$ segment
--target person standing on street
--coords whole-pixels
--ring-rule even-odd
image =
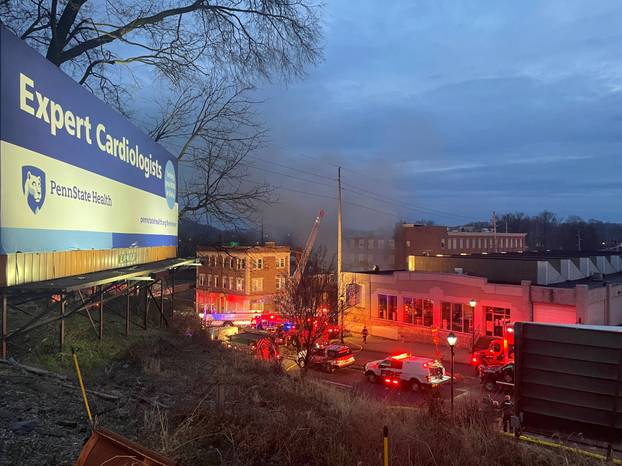
[[[514,406],[510,395],[506,395],[503,402],[501,406],[503,429],[504,432],[512,432],[511,423],[511,419],[514,408]]]
[[[368,334],[368,330],[365,325],[362,330],[362,334],[363,344],[366,344]]]

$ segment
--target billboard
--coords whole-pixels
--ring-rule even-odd
[[[516,354],[515,373],[515,404],[525,430],[534,432],[576,434],[580,433],[582,437],[609,442],[619,442],[622,437],[622,328],[613,326],[568,325],[527,322],[516,322],[515,327]]]
[[[176,158],[125,118],[77,83],[3,27],[0,27],[0,255],[70,251],[159,248],[158,259],[176,256],[178,207],[177,200],[177,163]],[[104,260],[107,268],[128,264]],[[149,260],[150,255],[144,253],[129,256]]]

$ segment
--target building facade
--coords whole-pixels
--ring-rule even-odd
[[[431,226],[403,223],[397,225],[394,233],[395,245],[395,269],[402,269],[407,267],[407,257],[411,255],[426,255],[431,256],[439,254],[482,253],[521,252],[526,250],[526,233],[496,233],[488,231],[469,231],[451,230],[447,227],[441,226]]]
[[[392,235],[380,232],[370,232],[364,233],[360,232],[355,234],[350,234],[343,240],[343,270],[355,271],[372,270],[375,266],[382,270],[390,270],[395,268],[395,241]]]
[[[571,324],[622,325],[622,271],[618,270],[606,275],[548,285],[537,285],[528,280],[520,280],[522,271],[517,271],[513,283],[501,283],[492,281],[487,278],[457,273],[400,271],[344,273],[343,279],[348,290],[349,306],[345,325],[354,332],[360,331],[365,324],[371,334],[396,340],[425,342],[432,343],[432,337],[437,331],[442,340],[450,331],[458,335],[459,346],[470,347],[480,335],[502,336],[505,324],[521,321],[528,321]],[[609,264],[618,262],[619,258],[614,260],[607,259]]]
[[[197,312],[229,312],[259,310],[270,312],[274,310],[273,296],[284,286],[286,280],[290,275],[290,248],[286,246],[278,246],[273,243],[267,243],[263,246],[201,247],[197,248],[197,257],[201,264],[197,269],[196,294]]]

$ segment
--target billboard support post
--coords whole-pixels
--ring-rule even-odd
[[[5,294],[2,297],[2,359],[7,359],[7,344],[6,337],[8,333],[8,315],[7,298]]]
[[[164,316],[164,281],[163,277],[160,281],[160,324],[159,322],[160,327],[162,327]]]
[[[60,318],[59,341],[59,349],[62,353],[65,337],[65,322],[64,318],[65,312],[65,298],[64,293],[61,292],[59,296],[60,296],[59,306],[60,314]]]
[[[100,295],[99,296],[99,335],[98,333],[99,340],[103,340],[104,326],[104,307],[103,309],[104,304],[103,300],[104,292],[103,286],[100,285],[99,290]]]
[[[127,290],[126,301],[126,313],[125,332],[126,336],[129,336],[130,332],[130,321],[131,305],[130,307],[131,299],[131,293],[129,281],[126,281]]]
[[[171,321],[173,320],[174,316],[174,304],[175,284],[175,269],[171,269],[171,293],[170,291],[171,297]]]
[[[142,290],[141,294],[143,295],[142,299],[143,309],[143,322],[144,330],[147,331],[148,329],[148,308],[149,302],[148,291],[148,287],[144,287]]]

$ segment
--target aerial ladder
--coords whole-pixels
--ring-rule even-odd
[[[321,208],[315,220],[308,238],[293,276],[294,283],[299,283],[301,279],[316,240],[320,225],[322,220],[324,216],[324,210]]]

